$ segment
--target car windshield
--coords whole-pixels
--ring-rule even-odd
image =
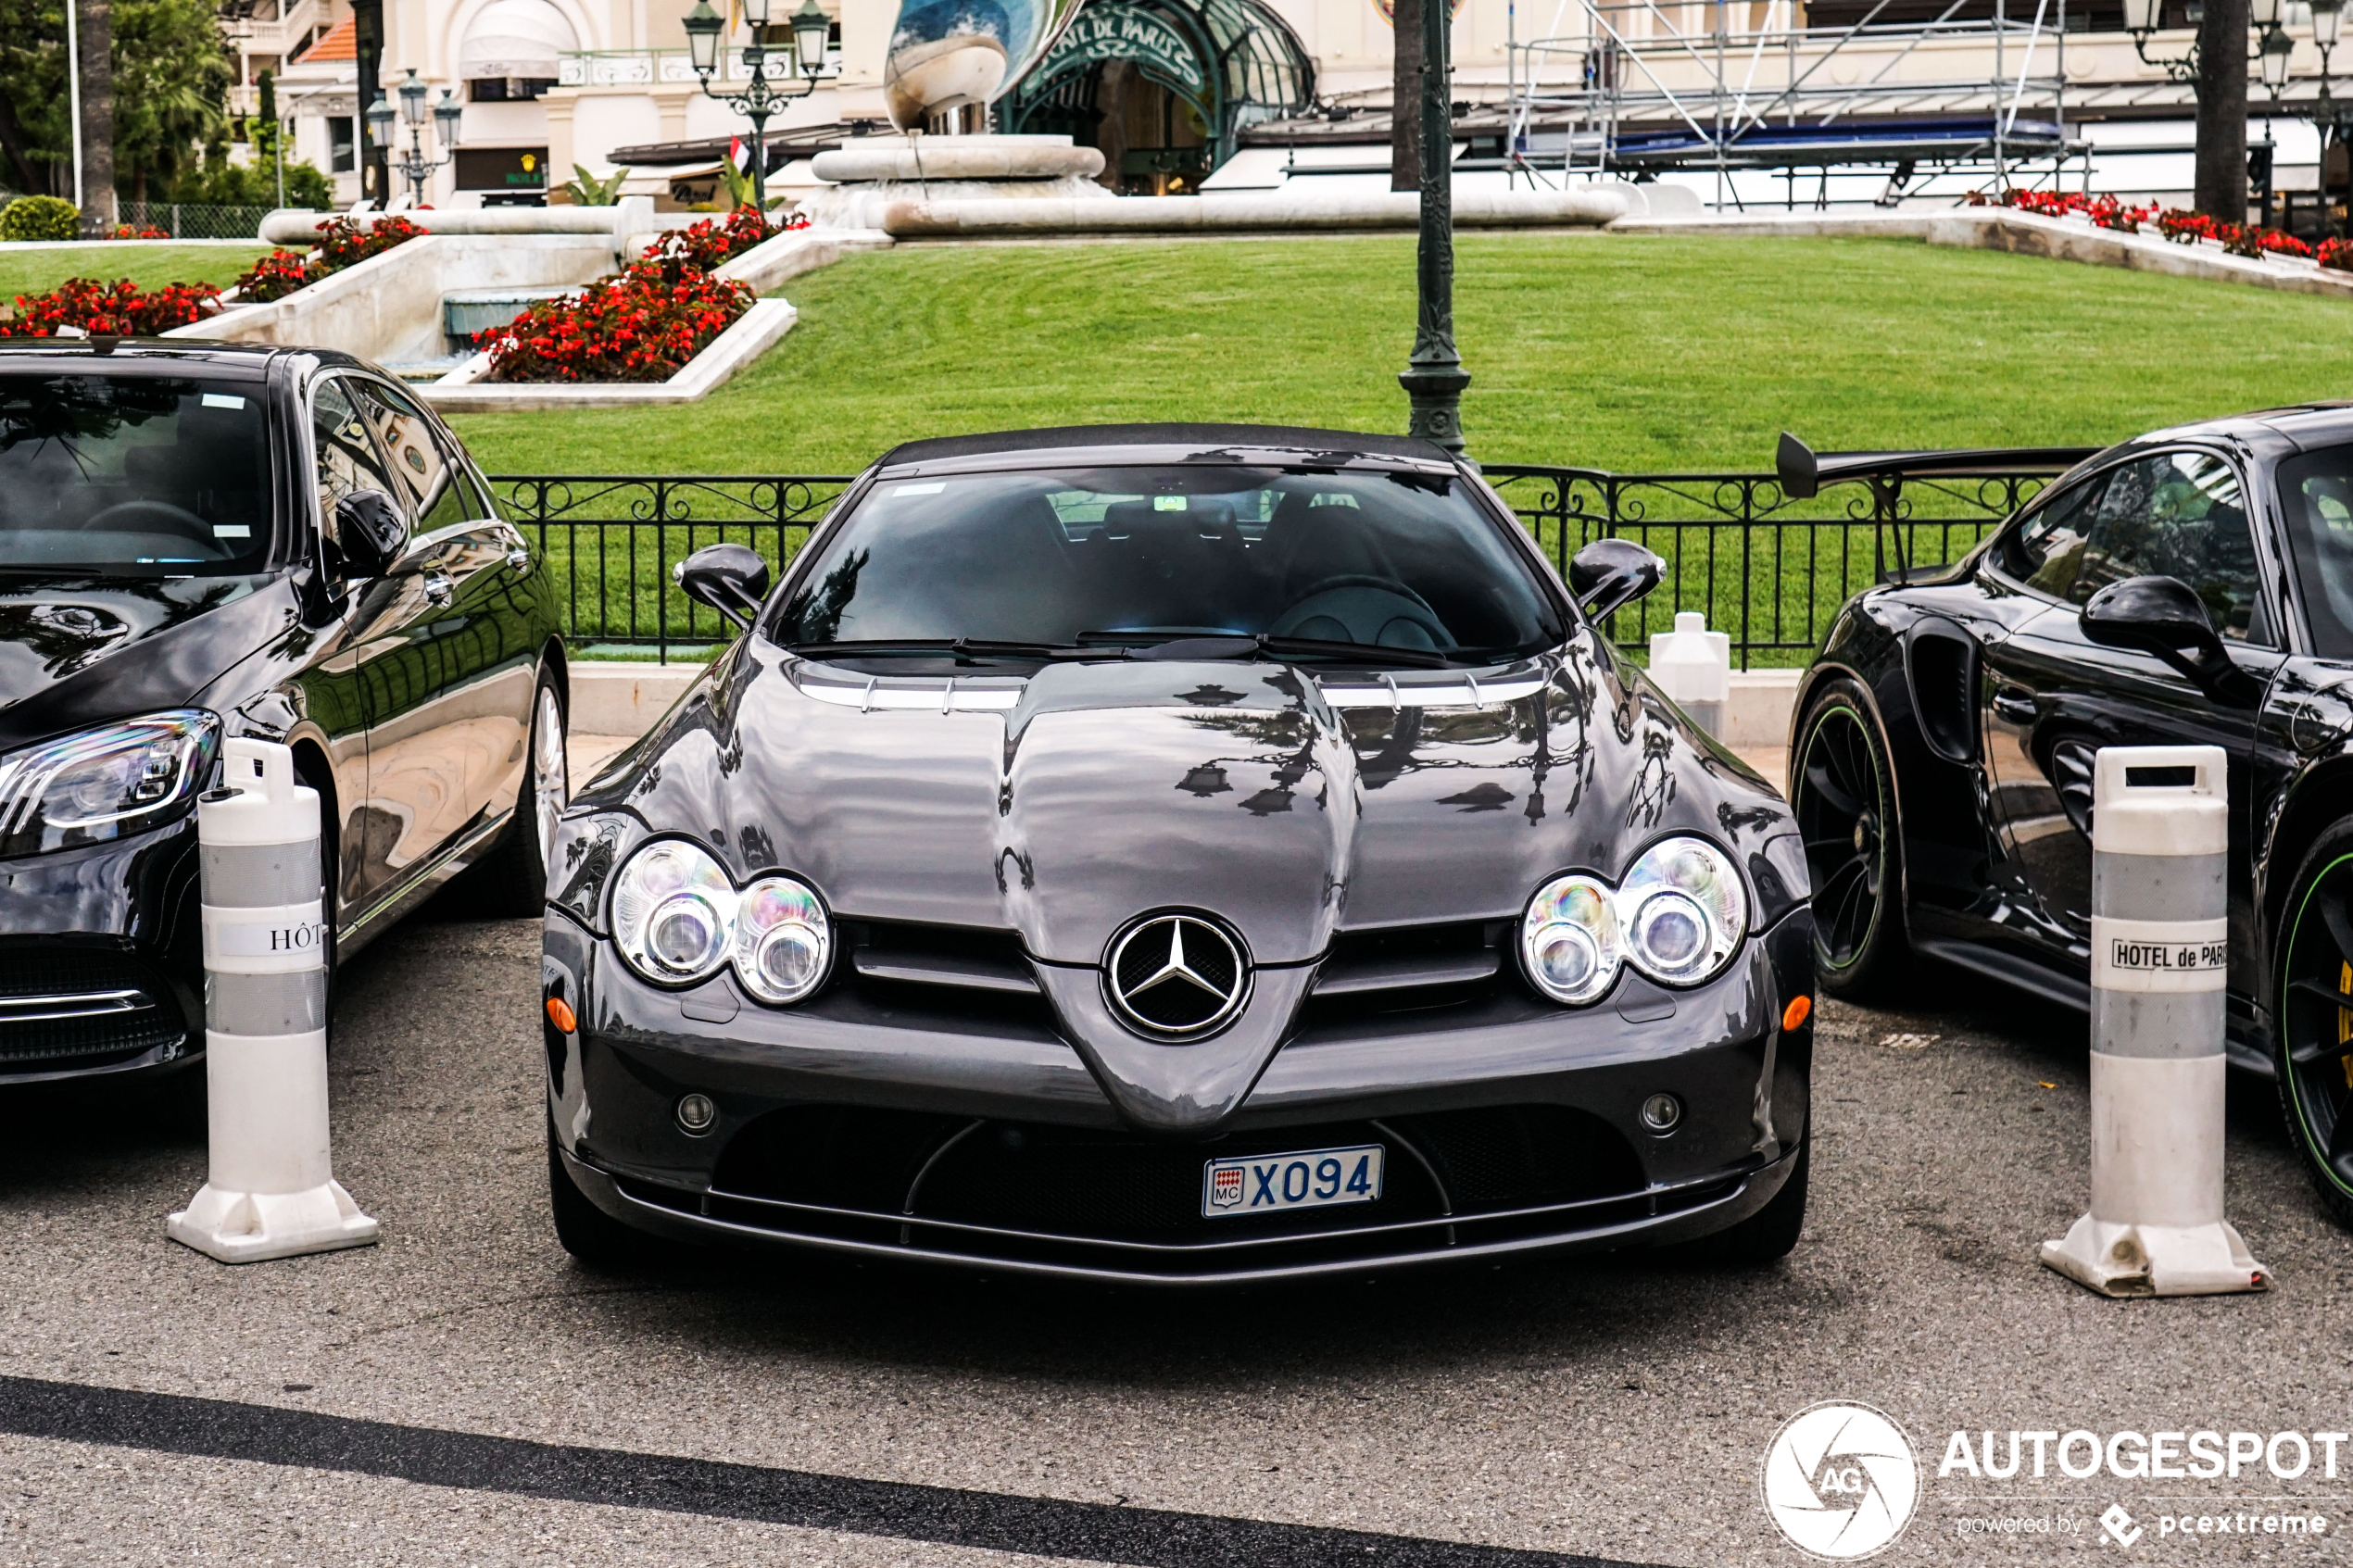
[[[233,574],[257,571],[271,541],[266,508],[268,458],[259,387],[247,383],[138,376],[0,374],[0,570],[65,571],[146,576]]]
[[[2353,659],[2353,446],[2339,446],[2311,451],[2283,462],[2276,472],[2316,653],[2331,659]]]
[[[964,640],[1057,647],[1139,645],[1194,637],[1260,637],[1397,651],[1403,663],[1491,659],[1534,650],[1560,640],[1559,618],[1529,566],[1456,479],[1416,471],[1291,471],[1277,468],[1178,464],[883,481],[862,500],[779,610],[771,633],[787,645],[881,645]]]

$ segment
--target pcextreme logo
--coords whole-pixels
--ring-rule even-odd
[[[1824,1401],[1803,1410],[1783,1424],[1766,1449],[1760,1484],[1766,1511],[1784,1537],[1801,1551],[1826,1561],[1856,1561],[1875,1554],[1898,1539],[1914,1516],[1921,1484],[1914,1448],[1903,1429],[1877,1408],[1848,1401]]]

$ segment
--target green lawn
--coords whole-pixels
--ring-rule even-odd
[[[1571,235],[1465,235],[1458,249],[1458,338],[1474,380],[1465,408],[1473,454],[1489,461],[1556,462],[1618,469],[1769,468],[1774,436],[1788,427],[1821,448],[2105,442],[2166,422],[2295,399],[2353,394],[2353,306],[2235,285],[1895,241]],[[787,284],[801,321],[758,366],[703,402],[662,409],[460,416],[454,421],[491,471],[851,472],[896,440],[959,432],[1098,420],[1239,420],[1402,431],[1406,405],[1393,379],[1411,344],[1414,242],[1402,235],[1315,240],[916,247],[852,258]]]
[[[210,282],[225,288],[269,249],[257,241],[247,247],[130,241],[92,243],[67,249],[0,249],[0,303],[12,303],[16,296],[46,292],[70,277],[87,277],[106,283],[125,276],[147,289],[171,282]]]

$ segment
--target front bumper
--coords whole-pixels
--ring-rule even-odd
[[[565,1169],[586,1198],[624,1224],[680,1240],[797,1247],[1101,1280],[1205,1284],[1415,1265],[1539,1250],[1592,1250],[1693,1239],[1741,1222],[1767,1204],[1788,1178],[1807,1123],[1811,1031],[1779,1027],[1788,999],[1813,992],[1810,918],[1802,910],[1755,937],[1724,976],[1692,992],[1666,993],[1629,973],[1604,1004],[1571,1012],[1534,1001],[1512,980],[1444,1006],[1303,1022],[1214,1139],[1177,1142],[1128,1130],[1051,1020],[1008,1011],[959,1011],[914,995],[849,996],[789,1012],[749,1005],[723,979],[682,995],[643,985],[603,943],[559,910],[547,918],[545,984],[575,1010],[577,1033],[546,1027],[551,1120]],[[1254,1219],[1199,1216],[1200,1174],[1206,1159],[1368,1143],[1386,1147],[1390,1185],[1376,1202]],[[717,1118],[698,1134],[679,1123],[678,1101],[691,1093],[711,1099]],[[1664,1135],[1642,1124],[1643,1102],[1672,1094],[1682,1115]]]
[[[120,1074],[183,1065],[202,1049],[202,962],[194,814],[153,832],[91,847],[0,862],[0,1085]]]

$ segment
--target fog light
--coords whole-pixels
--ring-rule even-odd
[[[715,1106],[710,1098],[700,1094],[690,1094],[681,1098],[676,1107],[676,1118],[681,1127],[690,1134],[700,1134],[707,1131],[715,1120]]]
[[[1642,1121],[1649,1130],[1658,1133],[1665,1133],[1674,1128],[1680,1121],[1682,1109],[1679,1099],[1669,1093],[1651,1096],[1643,1104],[1641,1112]]]

